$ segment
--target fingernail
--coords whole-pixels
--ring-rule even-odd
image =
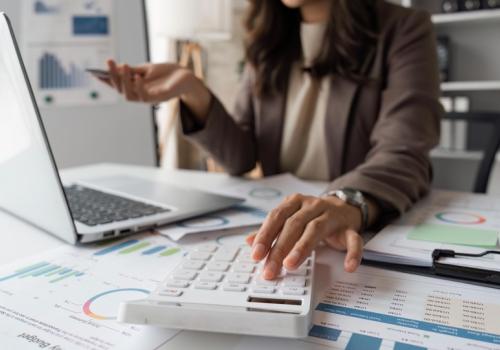
[[[265,253],[265,249],[266,249],[265,245],[261,243],[257,243],[254,247],[252,251],[252,259],[256,260],[260,260],[264,257]]]
[[[271,261],[266,265],[263,276],[266,279],[272,279],[277,275],[278,269],[278,265],[275,261]]]
[[[348,266],[349,270],[354,271],[356,268],[358,264],[358,263],[357,259],[353,258],[351,258],[347,263],[347,268]]]
[[[285,264],[291,267],[295,267],[298,263],[301,256],[300,252],[294,250],[287,256],[285,260]]]

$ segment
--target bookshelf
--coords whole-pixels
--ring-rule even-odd
[[[456,92],[479,91],[500,91],[500,80],[493,81],[459,81],[445,82],[441,83],[441,90],[444,92]]]
[[[456,24],[480,23],[483,24],[487,22],[495,22],[500,21],[500,9],[493,10],[481,10],[466,12],[461,12],[446,14],[433,14],[432,19],[433,23],[437,26]]]
[[[419,8],[430,12],[437,37],[448,37],[450,54],[449,79],[441,84],[442,95],[448,97],[467,97],[470,101],[470,110],[495,111],[500,111],[500,34],[500,9],[493,9],[441,14],[441,0],[395,0],[402,6]],[[473,183],[477,167],[482,158],[482,154],[480,150],[488,132],[482,125],[470,125],[465,127],[465,143],[464,147],[447,149],[439,148],[432,151],[431,155],[438,179],[436,187],[457,190],[469,190],[473,187],[466,187],[465,183]],[[451,127],[452,132],[456,131],[455,127]],[[500,155],[496,161],[500,162]],[[462,176],[455,176],[458,172]]]

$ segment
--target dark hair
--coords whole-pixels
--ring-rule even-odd
[[[246,60],[252,65],[256,72],[256,84],[255,89],[258,94],[285,91],[286,83],[292,64],[301,58],[300,31],[301,14],[299,9],[292,9],[287,7],[279,0],[250,0],[250,5],[245,20],[245,27],[247,32],[246,43]],[[375,12],[376,0],[332,0],[331,10],[321,52],[310,69],[311,74],[316,77],[322,77],[329,74],[333,74],[357,81],[364,79],[360,73],[366,53],[371,47],[376,45],[378,29]]]

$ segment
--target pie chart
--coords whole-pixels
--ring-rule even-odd
[[[468,225],[477,225],[482,224],[486,222],[486,218],[480,215],[472,213],[461,212],[455,211],[457,212],[453,212],[441,212],[436,214],[436,218],[440,221],[453,224]]]

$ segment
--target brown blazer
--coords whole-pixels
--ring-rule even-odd
[[[332,77],[325,129],[326,134],[331,184],[328,189],[347,187],[355,188],[372,196],[401,214],[429,190],[432,174],[429,153],[438,143],[440,119],[442,109],[439,103],[439,77],[433,26],[427,13],[397,6],[378,0],[377,13],[380,29],[380,35],[377,46],[367,57],[364,66],[364,71],[374,81],[364,84],[358,84],[349,80]],[[186,108],[181,107],[181,119],[184,132],[189,139],[204,149],[231,174],[240,175],[253,169],[257,162],[261,163],[265,176],[280,173],[280,152],[286,96],[281,93],[258,98],[253,92],[255,75],[251,68],[246,67],[234,114],[230,115],[215,97],[206,123],[200,130],[193,126],[193,120]]]

